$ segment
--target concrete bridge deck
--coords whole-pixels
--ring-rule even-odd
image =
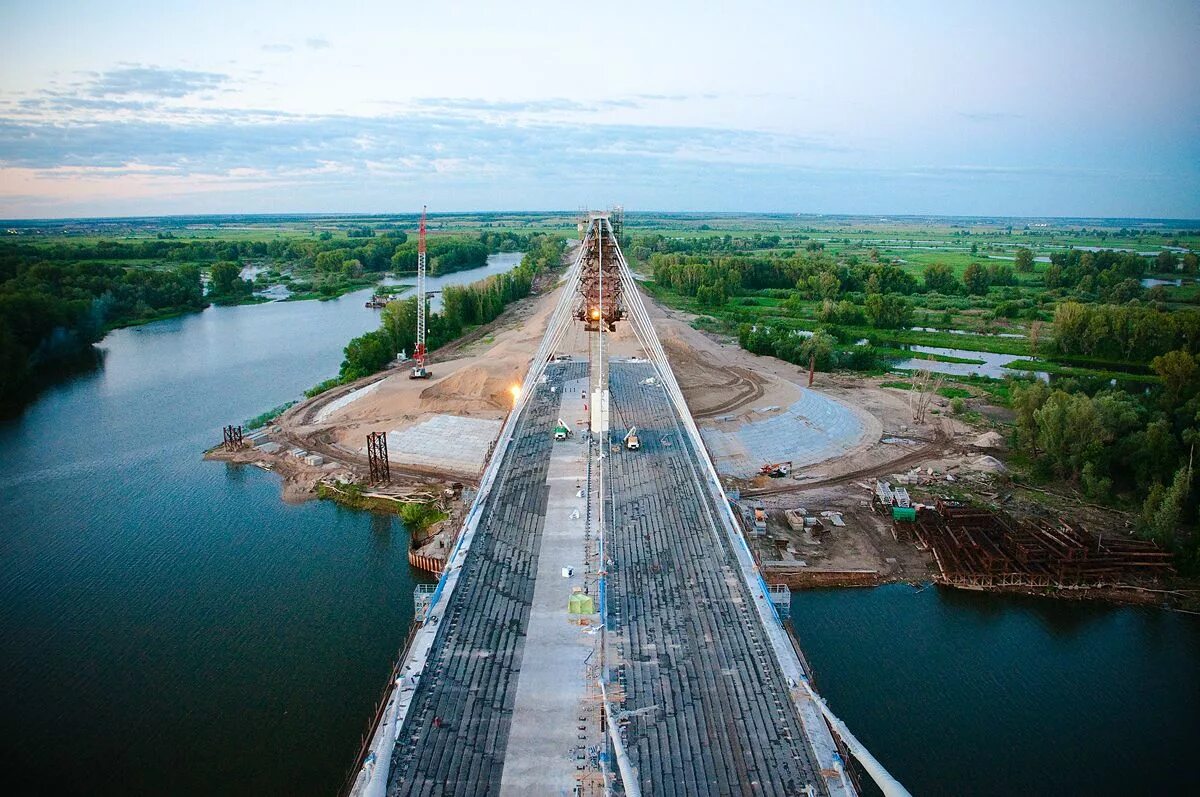
[[[547,513],[548,479],[553,430],[560,410],[562,391],[537,390],[518,422],[497,481],[486,500],[479,528],[439,628],[393,752],[387,793],[397,795],[497,795],[503,772],[537,580],[537,565]],[[583,376],[584,363],[556,365],[548,374],[550,385],[560,385],[565,378]]]
[[[789,689],[756,615],[749,588],[738,572],[737,561],[700,474],[695,452],[661,383],[644,383],[656,375],[651,363],[613,363],[610,372],[612,426],[608,471],[611,508],[607,530],[611,564],[608,576],[609,636],[618,651],[618,681],[624,685],[627,744],[645,793],[800,795],[810,785],[816,794],[827,793],[799,717],[788,696]],[[622,432],[630,426],[638,427],[642,449],[630,452],[619,445]]]

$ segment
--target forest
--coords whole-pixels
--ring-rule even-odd
[[[42,378],[66,368],[89,352],[91,346],[112,328],[199,310],[207,304],[202,287],[200,268],[190,264],[162,270],[128,269],[112,264],[73,261],[57,262],[6,251],[0,252],[0,407],[10,409],[40,383]]]

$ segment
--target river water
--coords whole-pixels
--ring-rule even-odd
[[[407,534],[398,521],[317,502],[284,505],[274,474],[200,460],[200,450],[220,440],[220,428],[282,403],[336,372],[346,340],[378,325],[378,312],[363,308],[368,290],[334,300],[225,307],[112,333],[103,341],[104,365],[46,391],[19,418],[0,422],[0,765],[6,785],[20,793],[329,795],[340,783],[412,615],[412,588],[421,576],[406,564]],[[1200,784],[1187,756],[1200,734],[1200,621],[1169,613],[887,588],[798,593],[792,614],[825,695],[867,744],[918,793],[975,794],[1072,792],[1181,793]],[[495,271],[490,268],[456,274],[461,283]]]
[[[1117,607],[895,584],[871,589],[821,590],[793,593],[792,616],[803,649],[815,672],[818,689],[857,736],[915,795],[1200,795],[1200,771],[1193,758],[1200,735],[1200,618],[1151,608]]]

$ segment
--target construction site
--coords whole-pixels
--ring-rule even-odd
[[[411,359],[292,407],[262,431],[230,427],[212,456],[275,470],[283,476],[285,496],[304,500],[316,491],[363,508],[418,503],[442,509],[445,518],[412,534],[408,561],[440,579],[414,596],[418,614],[344,790],[352,794],[655,793],[676,788],[682,793],[853,794],[865,774],[887,794],[906,793],[820,700],[787,621],[793,588],[867,586],[891,581],[1082,595],[1151,585],[1170,572],[1169,555],[1120,533],[1095,534],[1079,522],[1016,515],[950,499],[966,494],[994,506],[1007,500],[1000,434],[982,433],[951,418],[933,383],[902,392],[860,377],[822,374],[753,354],[692,328],[688,317],[645,300],[619,248],[621,213],[588,213],[567,269],[488,327],[434,353],[424,348],[425,301],[419,301],[418,342]],[[424,266],[424,222],[418,264]]]
[[[434,586],[417,590],[417,624],[400,658],[347,790],[351,794],[682,793],[857,794],[856,774],[865,773],[888,794],[908,794],[822,702],[785,623],[791,592],[765,583],[619,246],[621,213],[589,213],[573,261],[549,308],[537,348],[518,377],[493,448],[465,493],[470,498]],[[375,481],[392,480],[394,466],[413,467],[392,445],[405,440],[376,430],[365,453]],[[440,376],[442,360],[418,363]],[[376,388],[363,401],[372,400],[393,385]]]
[[[758,356],[692,326],[692,317],[649,300],[636,288],[724,489],[737,499],[741,517],[760,504],[763,523],[743,522],[749,544],[764,573],[791,587],[871,585],[891,581],[924,582],[936,579],[959,587],[963,579],[945,579],[931,548],[910,535],[894,533],[890,519],[873,510],[875,479],[915,481],[918,499],[932,509],[940,499],[972,498],[998,509],[1000,497],[1012,498],[1002,461],[1004,438],[957,421],[930,374],[908,391],[885,387],[885,378],[817,373],[773,358]],[[546,274],[532,297],[515,303],[500,319],[431,354],[420,341],[411,357],[382,372],[333,389],[291,407],[267,427],[214,451],[210,456],[259,465],[282,475],[285,500],[308,500],[318,492],[337,498],[353,483],[370,484],[366,494],[376,505],[433,501],[449,518],[414,535],[409,560],[417,568],[440,575],[531,360],[540,345],[565,286],[560,274]],[[642,356],[641,346],[629,328],[608,318],[604,325],[605,343],[616,356]],[[584,355],[601,319],[577,318],[581,331],[563,345],[563,357]],[[388,480],[375,479],[367,439],[382,434]],[[1110,540],[1128,537],[1118,516],[1109,514],[1088,524],[1107,533]],[[807,514],[810,525],[794,523],[796,513]],[[1130,571],[1154,579],[1157,570]],[[573,261],[581,250],[578,243],[568,250]]]

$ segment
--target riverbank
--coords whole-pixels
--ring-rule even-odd
[[[694,316],[650,302],[650,312],[683,390],[727,487],[762,502],[776,518],[766,540],[754,544],[764,571],[796,587],[932,581],[937,575],[929,555],[893,537],[889,523],[866,510],[875,478],[899,480],[913,473],[935,473],[951,495],[985,502],[1009,488],[1003,465],[1004,428],[983,390],[969,386],[931,396],[922,421],[914,421],[913,392],[886,376],[818,373],[810,387],[808,371],[777,359],[748,353],[732,341],[694,328]],[[501,317],[434,353],[431,380],[411,380],[402,366],[329,390],[284,412],[267,433],[281,448],[263,453],[267,461],[287,461],[280,469],[290,499],[312,496],[321,480],[364,481],[368,475],[364,441],[368,432],[387,431],[394,481],[409,487],[444,486],[455,481],[469,485],[477,479],[520,379],[541,339],[558,291],[548,290],[512,305]],[[838,512],[849,527],[807,547],[788,540],[779,519],[786,509]],[[792,470],[784,480],[756,475],[761,464],[787,460]],[[438,442],[434,429],[453,436],[461,450],[453,458]],[[1092,590],[1085,594],[1114,601],[1138,591]],[[616,352],[634,343],[621,327],[610,340]],[[1104,532],[1113,515],[1095,518]],[[311,467],[305,459],[315,452],[322,461]]]

